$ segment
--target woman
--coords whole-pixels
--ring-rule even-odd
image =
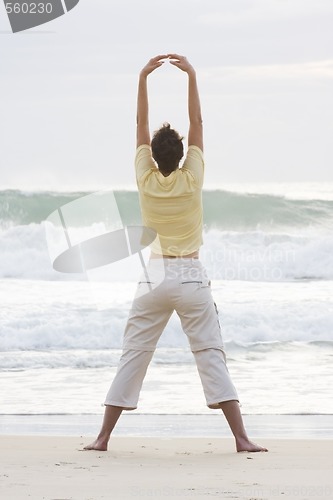
[[[147,270],[138,286],[137,293],[131,308],[124,335],[123,351],[116,375],[106,398],[104,421],[97,439],[84,449],[105,451],[112,431],[123,410],[136,409],[143,380],[160,336],[174,310],[177,312],[195,358],[208,406],[213,409],[221,408],[235,437],[237,451],[257,452],[268,450],[251,442],[246,433],[239,408],[238,397],[227,369],[220,327],[216,307],[211,294],[210,284],[199,258],[199,249],[202,243],[202,190],[204,170],[203,149],[203,130],[200,103],[195,70],[185,57],[175,54],[166,54],[153,57],[142,70],[139,77],[137,111],[137,148],[135,162],[143,224],[154,229],[158,236],[151,246],[151,255]],[[155,133],[151,141],[149,130],[147,76],[167,61],[188,75],[188,104],[189,122],[188,147],[185,161],[180,169],[179,164],[183,154],[182,137],[166,123]]]

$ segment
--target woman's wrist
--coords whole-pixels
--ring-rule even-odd
[[[188,70],[187,71],[188,76],[191,77],[196,77],[196,72],[194,68],[192,67],[194,66],[190,66]]]

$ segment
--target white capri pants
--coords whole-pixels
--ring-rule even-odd
[[[123,351],[115,378],[106,397],[105,404],[121,407],[126,410],[136,409],[142,384],[159,339],[173,311],[177,312],[183,329],[188,338],[191,350],[193,352],[208,407],[215,409],[220,408],[219,403],[232,400],[238,400],[238,395],[228,372],[217,311],[211,292],[210,284],[204,268],[198,259],[186,258],[150,259],[146,271],[139,282],[124,334]]]

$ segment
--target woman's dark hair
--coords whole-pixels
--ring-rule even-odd
[[[183,142],[182,144],[183,137],[180,136],[179,133],[171,128],[169,123],[164,123],[162,127],[154,133],[151,143],[152,153],[153,158],[157,162],[159,169],[164,175],[168,175],[173,171],[177,169],[180,161],[184,153]]]

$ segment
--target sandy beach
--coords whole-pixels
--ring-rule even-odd
[[[0,467],[0,495],[2,499],[65,500],[84,500],[149,498],[160,499],[165,498],[180,499],[187,498],[204,499],[212,497],[227,499],[268,500],[279,498],[309,500],[333,498],[333,440],[266,439],[261,443],[269,448],[269,453],[235,453],[233,439],[221,438],[156,438],[112,437],[109,452],[90,452],[81,450],[90,441],[90,437],[1,436]]]

